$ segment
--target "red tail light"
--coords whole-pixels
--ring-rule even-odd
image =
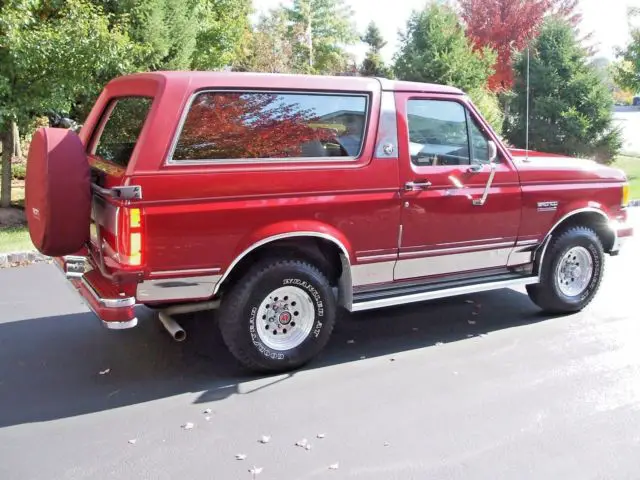
[[[138,266],[142,265],[143,257],[143,218],[142,211],[137,208],[123,208],[119,208],[118,231],[117,235],[118,239],[118,251],[121,263],[127,265],[134,266]]]

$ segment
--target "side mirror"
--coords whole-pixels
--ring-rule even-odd
[[[495,163],[495,161],[497,158],[497,147],[494,141],[493,140],[489,140],[488,142],[488,146],[489,162],[491,164]]]

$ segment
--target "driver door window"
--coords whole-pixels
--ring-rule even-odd
[[[407,110],[411,161],[418,166],[447,166],[470,165],[470,149],[468,133],[466,109],[460,104],[453,101],[429,100],[417,100],[413,99],[408,101]]]

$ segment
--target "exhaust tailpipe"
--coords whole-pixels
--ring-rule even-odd
[[[170,316],[163,312],[159,312],[159,319],[162,324],[167,331],[172,337],[175,341],[180,342],[184,341],[186,338],[186,331]]]

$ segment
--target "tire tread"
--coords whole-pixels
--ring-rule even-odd
[[[284,267],[296,267],[309,270],[315,275],[327,281],[325,276],[320,269],[306,261],[291,259],[267,259],[257,264],[252,268],[230,288],[223,301],[219,313],[219,326],[224,344],[238,361],[247,368],[254,371],[267,373],[282,370],[277,368],[270,367],[261,362],[256,361],[249,351],[245,350],[236,339],[240,335],[243,324],[239,319],[237,314],[248,300],[256,281],[271,270]],[[330,336],[336,322],[328,322],[326,336]],[[294,366],[298,367],[307,362],[303,362]]]

